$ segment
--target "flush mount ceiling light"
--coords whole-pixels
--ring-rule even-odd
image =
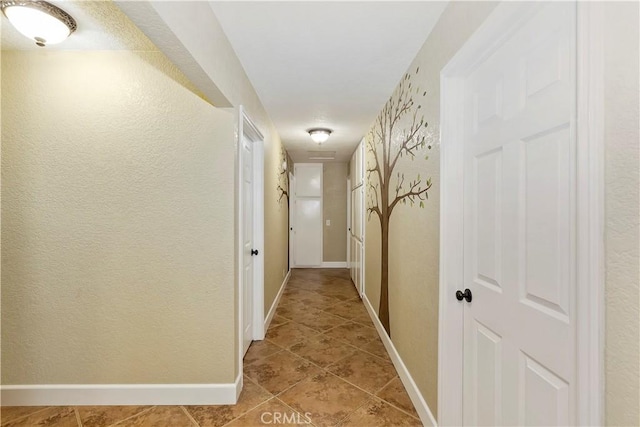
[[[15,28],[23,35],[34,40],[38,46],[42,47],[46,45],[59,43],[65,40],[77,27],[76,21],[67,13],[63,10],[52,4],[44,1],[30,0],[13,0],[0,2],[0,7],[4,14]]]
[[[320,144],[324,142],[328,139],[332,132],[332,130],[325,128],[316,128],[308,130],[308,132],[314,142]]]

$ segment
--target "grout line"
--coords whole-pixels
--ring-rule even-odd
[[[196,427],[200,427],[199,424],[193,417],[189,412],[184,405],[180,405],[179,407],[191,421]]]
[[[378,397],[377,394],[378,393],[380,392],[385,388],[392,382],[397,378],[399,378],[399,376],[396,371],[396,376],[390,380],[383,386],[374,393],[374,396],[375,394],[377,398]],[[383,400],[385,399],[379,398]]]
[[[422,422],[419,417],[416,417],[416,415],[412,414],[401,408],[395,405],[388,401],[377,396],[375,396],[383,402],[389,405],[412,418]],[[415,406],[414,409],[415,411]]]
[[[360,351],[364,352],[381,360],[389,363],[393,365],[393,363],[390,358],[386,359],[373,353],[358,347],[357,347]],[[373,340],[367,343],[363,345],[365,345],[369,344],[375,340]],[[394,368],[395,370],[395,365]]]
[[[247,410],[242,412],[239,416],[234,418],[234,420],[244,415],[260,406],[276,397],[274,394],[267,390],[252,379],[247,376],[245,376],[244,380],[247,380],[260,389],[269,394],[269,397],[263,401],[251,407]]]
[[[118,421],[114,423],[107,427],[113,427],[119,425],[125,421],[127,421],[142,414],[146,412],[148,412],[155,408],[156,406],[154,405],[135,414],[123,419]]]
[[[302,417],[306,418],[304,415],[304,413],[302,413],[291,406],[282,400],[277,397],[275,397],[278,401],[286,407],[290,409],[297,414],[298,414]],[[308,425],[316,426],[312,423],[306,425]],[[311,418],[309,418],[309,421],[311,421]]]
[[[244,363],[243,361],[243,375],[245,369],[257,363],[265,360],[277,354],[281,353],[281,352],[286,349],[279,347],[281,348],[277,351],[264,357],[255,360],[249,363]]]
[[[83,427],[83,425],[79,412],[80,411],[76,408],[78,407],[73,407],[73,408],[76,418],[77,423],[79,427]]]
[[[276,397],[272,395],[271,397],[264,401],[258,404],[245,412],[244,412],[223,425],[222,427],[226,426],[232,423],[248,413],[256,409],[266,403],[276,398]]]
[[[370,398],[365,399],[363,403],[355,408],[354,410],[350,412],[338,421],[335,425],[338,426],[342,424],[356,412],[361,408],[368,404],[370,402],[376,397],[374,395],[373,398],[369,397]]]
[[[348,380],[337,375],[327,369],[328,368],[333,365],[333,363],[324,368],[320,366],[313,362],[303,358],[293,353],[288,350],[284,350],[289,352],[295,356],[295,357],[300,358],[316,367],[330,375],[331,375],[353,386],[371,396],[376,398],[375,394],[374,394],[353,383]],[[281,392],[275,395],[277,397],[294,387],[303,381],[312,376],[310,375],[305,377],[299,381],[287,388]],[[342,360],[350,356],[345,356]],[[386,382],[385,386],[389,384]],[[381,390],[380,388],[377,392]],[[396,375],[397,378],[397,372]]]
[[[337,378],[355,387],[364,392],[370,396],[374,397],[378,397],[373,393],[372,393],[353,383],[348,380],[333,373],[327,370],[325,371]]]
[[[10,421],[10,423],[14,423],[18,421],[22,420],[32,415],[45,410],[48,409],[53,408],[53,406],[47,406],[37,410],[36,410],[14,419]],[[0,419],[0,423],[4,426],[8,424],[9,423],[2,422],[1,417]],[[0,407],[0,413],[1,411],[1,407]]]

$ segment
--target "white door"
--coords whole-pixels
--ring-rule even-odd
[[[493,53],[477,63],[464,80],[464,287],[471,292],[472,302],[461,301],[464,307],[463,421],[465,425],[571,425],[576,423],[576,266],[575,253],[576,206],[575,69],[576,47],[575,34],[576,4],[559,2],[539,4],[512,32],[505,35]]]
[[[243,196],[242,205],[243,249],[242,272],[242,281],[243,303],[242,316],[243,344],[244,354],[248,350],[253,338],[252,322],[253,310],[253,279],[254,265],[253,258],[255,254],[253,243],[253,230],[254,224],[253,211],[253,197],[254,193],[253,182],[253,143],[243,136],[242,139],[242,190]]]
[[[322,182],[323,164],[295,164],[295,176],[296,182],[294,204],[293,208],[295,213],[294,225],[294,265],[298,267],[318,267],[322,265],[322,242],[323,228],[322,223],[323,219],[322,204]]]
[[[321,200],[317,198],[303,199],[296,199],[295,210],[296,208],[295,251],[295,262],[296,266],[301,267],[320,266],[322,263],[322,206]]]
[[[295,211],[293,208],[295,201],[294,197],[295,191],[295,176],[292,171],[289,171],[289,196],[288,207],[289,229],[288,233],[289,238],[288,257],[288,269],[290,270],[294,265],[294,261],[293,257],[294,251],[294,233]]]

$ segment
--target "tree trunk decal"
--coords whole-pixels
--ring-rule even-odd
[[[417,202],[422,209],[428,197],[428,192],[432,185],[431,178],[422,179],[419,173],[412,179],[405,179],[405,172],[396,172],[399,165],[408,158],[413,161],[424,148],[431,149],[433,136],[427,129],[428,125],[421,111],[421,105],[414,100],[419,96],[425,97],[426,93],[413,86],[411,80],[419,71],[418,67],[413,75],[406,73],[394,93],[377,118],[366,139],[367,153],[367,206],[368,220],[373,215],[377,216],[381,227],[381,276],[380,301],[378,316],[388,335],[391,337],[389,311],[389,242],[390,218],[398,204],[414,206]]]
[[[289,199],[290,193],[289,188],[289,172],[292,165],[289,158],[288,154],[285,149],[281,146],[280,159],[280,164],[278,168],[277,177],[277,188],[279,199],[278,197],[278,202],[281,203],[283,198],[285,198],[287,203],[287,208],[289,205]]]
[[[289,232],[290,226],[290,188],[289,173],[292,169],[293,163],[285,149],[281,145],[280,154],[280,163],[277,174],[277,181],[278,203],[282,204],[283,199],[286,200],[287,214],[287,233]],[[287,236],[287,269],[290,269],[290,260],[289,239]]]

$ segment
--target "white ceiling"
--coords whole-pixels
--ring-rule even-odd
[[[299,162],[308,161],[308,150],[318,150],[318,146],[312,142],[306,130],[313,127],[329,127],[335,132],[320,149],[336,151],[336,161],[348,161],[355,147],[366,132],[421,47],[446,6],[446,2],[413,1],[365,2],[244,2],[210,1],[212,7],[254,87],[294,161]]]

